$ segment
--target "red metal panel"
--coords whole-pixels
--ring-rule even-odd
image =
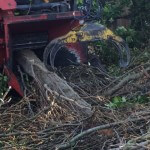
[[[4,43],[4,39],[2,38],[0,38],[0,45]]]
[[[58,19],[66,18],[71,17],[76,17],[81,16],[81,12],[77,11],[73,11],[73,12],[62,13],[58,13],[56,17]]]
[[[59,37],[64,35],[66,34],[74,28],[78,26],[79,26],[79,20],[75,20],[74,19],[70,20],[66,21],[68,20],[64,20],[62,23],[62,20],[57,20],[59,21],[55,24],[51,24],[51,25],[48,31],[49,32],[49,36],[50,40],[52,40]]]
[[[0,9],[5,10],[12,10],[16,8],[16,4],[15,0],[0,0]]]
[[[2,19],[2,11],[0,9],[0,22]]]
[[[0,45],[0,67],[4,64],[5,56],[5,47],[2,45]]]
[[[14,16],[10,15],[6,16],[5,17],[4,19],[5,23],[10,24],[20,23],[25,22],[23,23],[29,22],[33,22],[42,21],[46,20],[46,21],[50,20],[54,20],[69,19],[74,19],[74,17],[78,17],[82,15],[81,14],[79,11],[76,11],[72,12],[67,12],[61,13],[61,16],[60,13],[52,13],[48,14],[32,15],[18,16]]]
[[[80,60],[80,63],[87,63],[87,56],[88,58],[87,53],[88,53],[86,45],[84,45],[84,43],[77,42],[75,43],[66,44],[66,45],[70,51],[72,51],[76,53],[77,54],[77,58],[78,56]]]
[[[4,71],[5,73],[8,77],[8,85],[10,86],[18,92],[18,95],[19,93],[22,97],[23,96],[23,92],[21,88],[20,84],[17,79],[13,72],[5,66],[4,67]]]
[[[60,13],[47,14],[33,15],[19,16],[15,16],[13,15],[13,11],[8,10],[12,10],[16,8],[16,4],[14,0],[0,0],[0,19],[1,21],[3,17],[3,21],[2,23],[4,26],[4,33],[0,32],[0,61],[0,65],[9,64],[9,70],[5,65],[4,69],[6,74],[9,78],[9,80],[8,84],[12,86],[20,95],[23,95],[20,85],[16,77],[11,70],[12,70],[11,65],[11,61],[12,57],[11,52],[12,52],[11,47],[11,42],[10,33],[12,37],[12,35],[17,33],[21,33],[28,32],[28,33],[32,32],[36,32],[47,31],[48,34],[49,32],[49,40],[51,40],[55,38],[63,35],[70,31],[74,27],[79,25],[79,21],[74,19],[76,17],[81,16],[81,13],[77,11],[71,12],[67,12],[59,14]],[[80,52],[81,48],[78,44],[76,45],[71,45],[68,47],[75,48]],[[84,55],[79,52],[78,53],[80,54],[82,61],[85,61]],[[5,34],[3,35],[1,35],[1,34]],[[5,10],[6,10],[8,11],[4,11]]]
[[[6,55],[6,61],[8,61],[10,54],[11,49],[10,44],[10,34],[9,36],[10,32],[9,34],[9,29],[7,24],[4,24],[5,36],[5,41]]]
[[[2,64],[3,65],[5,58],[5,49],[6,51],[4,44],[3,32],[0,30],[0,68]]]

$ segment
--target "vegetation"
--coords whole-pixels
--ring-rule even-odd
[[[102,22],[109,27],[111,27],[116,23],[118,19],[126,19],[127,23],[128,21],[129,23],[127,27],[123,26],[116,26],[115,30],[116,34],[117,34],[125,39],[129,46],[131,50],[132,54],[132,56],[136,57],[141,56],[136,61],[137,64],[145,63],[150,60],[149,59],[150,54],[149,50],[150,38],[150,4],[148,0],[142,0],[138,1],[134,0],[116,0],[118,1],[111,0],[107,0],[104,7],[103,12],[103,17]],[[115,106],[119,106],[127,102],[127,100],[123,97],[114,97],[111,102],[110,105],[114,107]],[[143,102],[148,102],[148,97],[144,98],[144,96],[137,96],[136,100],[134,101]],[[119,70],[115,67],[111,66],[109,70],[111,71],[109,72],[115,72],[115,75],[120,75]],[[131,66],[136,64],[132,64],[135,61],[131,61]],[[105,53],[109,50],[105,49],[105,50]],[[105,48],[104,46],[103,49]]]
[[[134,48],[136,47],[138,48],[145,47],[147,43],[148,44],[150,37],[150,33],[149,35],[150,29],[150,5],[149,0],[142,0],[138,1],[134,0],[121,0],[113,1],[115,0],[110,0],[106,2],[106,3],[103,10],[103,24],[104,22],[107,26],[111,26],[117,19],[127,19],[132,22],[130,24],[130,25],[127,29],[124,27],[118,27],[117,32],[117,33],[125,38],[130,45],[130,47]]]
[[[113,150],[117,149],[121,150],[146,149],[150,149],[150,128],[149,124],[150,120],[150,113],[149,109],[150,105],[150,42],[150,4],[149,0],[102,0],[103,10],[102,18],[100,22],[106,26],[113,29],[115,33],[124,38],[129,45],[132,55],[130,64],[128,68],[120,68],[117,64],[118,60],[117,53],[112,47],[112,45],[108,45],[102,41],[95,44],[94,47],[102,62],[105,66],[106,70],[101,70],[88,65],[72,66],[56,70],[56,73],[61,77],[66,80],[67,84],[71,86],[77,94],[89,104],[91,104],[93,113],[89,116],[85,116],[76,104],[80,105],[80,101],[68,98],[42,86],[40,80],[35,80],[27,84],[24,82],[27,92],[24,98],[18,103],[9,107],[0,107],[0,149],[53,149],[73,149],[77,149],[81,150],[90,149],[94,150],[107,149]],[[0,96],[3,95],[7,88],[6,82],[7,78],[0,74]],[[119,19],[128,21],[128,23],[125,27],[124,24],[118,25],[118,21]],[[83,0],[78,0],[79,5],[83,6]],[[22,76],[22,80],[27,80],[23,78],[24,74],[20,69]]]

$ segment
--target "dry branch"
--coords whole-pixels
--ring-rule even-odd
[[[109,96],[116,92],[116,91],[124,86],[124,85],[132,80],[135,80],[143,76],[144,74],[145,76],[145,72],[150,71],[150,67],[149,67],[145,69],[144,70],[143,72],[130,74],[124,78],[117,84],[115,85],[105,92],[104,91],[104,95]]]
[[[114,148],[108,149],[111,150],[132,150],[144,148],[145,149],[143,150],[148,149],[147,146],[148,145],[150,144],[150,132],[147,132],[147,133],[138,137],[134,138],[130,140],[126,143],[121,145],[120,144],[116,144],[120,146]]]
[[[68,143],[57,146],[56,149],[57,150],[67,149],[68,148],[75,145],[75,143],[79,140],[84,136],[89,134],[93,132],[97,132],[95,131],[111,128],[117,126],[121,124],[124,124],[130,122],[143,121],[141,120],[149,119],[150,117],[148,116],[149,117],[144,117],[133,119],[129,119],[122,121],[112,123],[98,126],[84,131],[72,138]]]

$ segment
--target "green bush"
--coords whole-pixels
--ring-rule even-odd
[[[122,17],[124,12],[124,8],[128,8],[129,12],[125,18],[130,20],[131,22],[131,24],[128,29],[127,29],[120,27],[116,30],[117,34],[124,37],[131,47],[131,48],[135,47],[139,48],[144,47],[146,47],[149,41],[150,37],[150,1],[148,0],[138,0],[140,1],[134,0],[107,0],[103,10],[103,23],[107,26],[111,26],[118,18]]]
[[[107,107],[111,109],[114,109],[119,108],[131,106],[138,104],[146,104],[150,102],[150,98],[148,96],[144,95],[140,96],[138,96],[132,99],[128,99],[124,97],[118,96],[117,96],[113,98],[112,98],[110,102],[106,104],[106,108]]]

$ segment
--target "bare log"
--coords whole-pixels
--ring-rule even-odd
[[[87,115],[91,115],[92,113],[91,109],[91,105],[89,104],[85,101],[69,86],[66,81],[59,77],[56,73],[48,71],[44,65],[41,61],[35,54],[35,53],[29,50],[21,50],[17,55],[18,58],[17,59],[18,62],[22,67],[25,71],[27,73],[31,76],[46,90],[47,86],[50,90],[54,91],[53,94],[58,93],[59,95],[63,95],[60,97],[66,97],[65,100],[72,100],[72,104],[73,102],[79,109],[82,112]]]
[[[116,91],[124,86],[124,85],[132,80],[135,80],[145,75],[148,76],[147,73],[148,75],[147,71],[150,71],[150,67],[146,67],[148,68],[144,69],[144,71],[139,73],[130,74],[121,80],[120,81],[120,82],[109,89],[105,92],[104,91],[104,95],[109,96],[116,92]]]

